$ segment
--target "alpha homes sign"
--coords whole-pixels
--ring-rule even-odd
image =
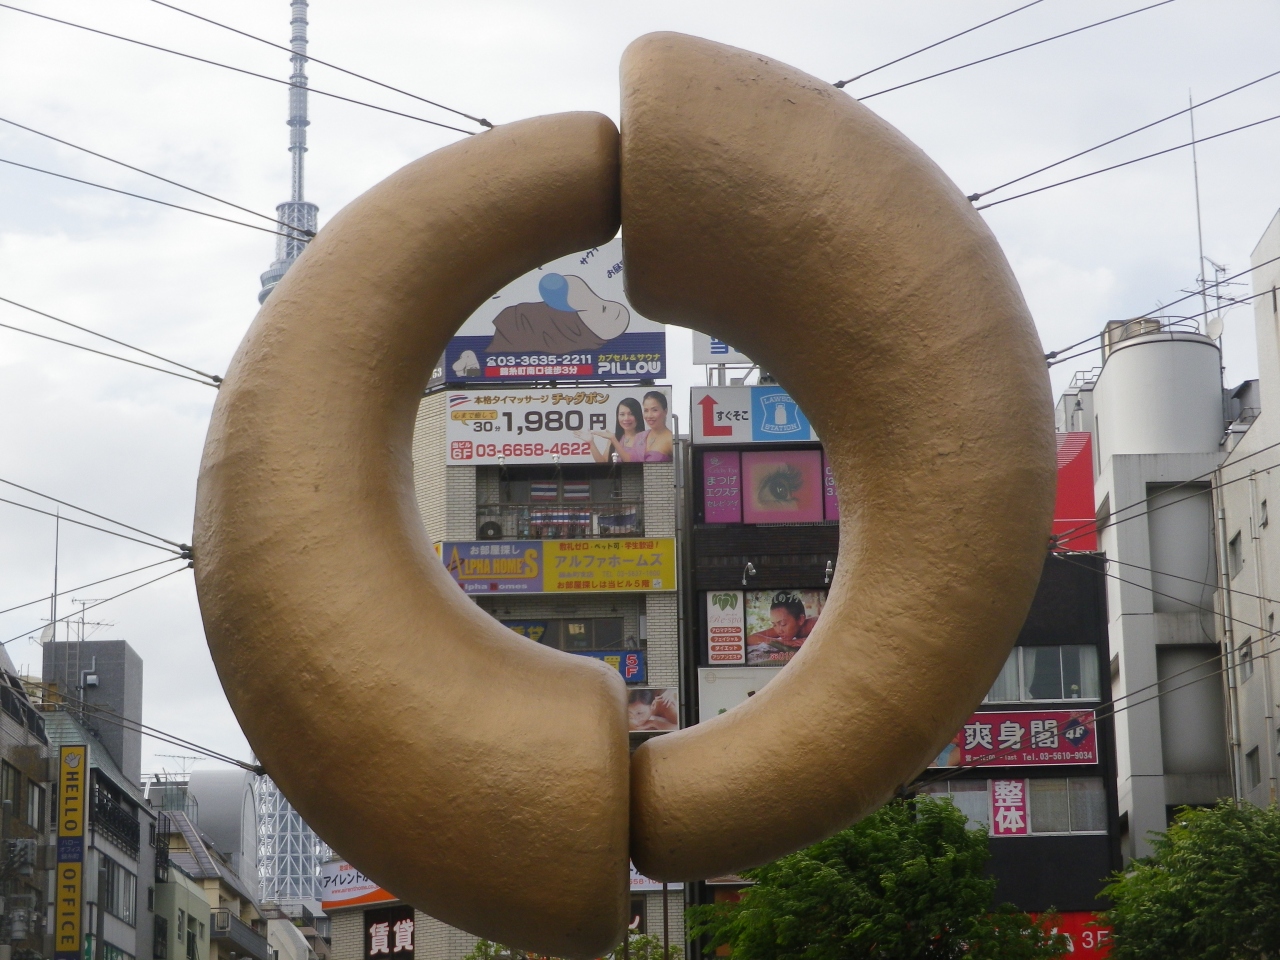
[[[671,592],[677,588],[674,538],[610,538],[562,540],[445,541],[440,547],[442,560],[453,579],[469,594],[617,592]]]

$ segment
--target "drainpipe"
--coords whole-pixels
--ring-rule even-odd
[[[1236,681],[1235,662],[1234,624],[1227,533],[1222,485],[1221,466],[1214,473],[1214,493],[1218,502],[1217,509],[1219,575],[1222,583],[1223,677],[1227,697],[1226,704],[1229,750],[1231,757],[1231,772],[1233,783],[1233,799],[1238,803],[1242,801],[1242,772],[1240,768],[1239,714]]]
[[[1263,595],[1263,586],[1266,582],[1258,519],[1261,515],[1258,498],[1256,471],[1250,469],[1251,532],[1256,573],[1258,617],[1260,632],[1260,654],[1262,661],[1265,699],[1264,712],[1266,732],[1262,742],[1268,746],[1267,763],[1269,786],[1269,800],[1273,805],[1277,799],[1277,784],[1275,728],[1273,687],[1273,669],[1270,659],[1273,637],[1267,617],[1266,604]]]

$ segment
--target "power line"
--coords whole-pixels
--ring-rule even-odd
[[[96,518],[154,539],[188,553],[191,549],[189,544],[180,543],[114,519],[6,479],[0,477],[0,483],[23,491]],[[78,521],[63,517],[73,523]]]
[[[1063,180],[974,207],[980,211],[1018,199],[1033,195],[1064,185],[1072,183],[1183,149],[1280,119],[1280,113],[1263,119],[1229,129],[1209,136],[1197,138],[1180,144]]]
[[[1115,16],[1088,24],[1080,27],[954,67],[884,89],[857,99],[862,101],[946,75],[1018,52],[1099,26],[1114,22],[1174,2],[1174,0],[1160,0],[1158,2]]]
[[[293,87],[293,83],[289,81],[153,44],[70,21],[60,19],[0,2],[0,8],[6,9],[99,35],[119,40],[147,48],[286,86]],[[307,92],[335,99],[461,133],[470,136],[476,133],[436,121],[358,100],[308,86]]]
[[[298,236],[294,233],[280,231],[245,222],[148,196],[90,181],[31,165],[0,157],[1,163],[84,185],[168,207],[279,236],[283,236],[307,242],[307,238]]]
[[[207,378],[216,385],[222,381],[222,377],[208,373],[135,346],[107,335],[5,297],[0,296],[0,301],[7,304],[76,329],[83,332],[180,368]]]
[[[968,199],[974,202],[990,194],[1122,140],[1221,99],[1279,75],[1280,71],[1274,71],[1188,107],[1133,129],[1081,151],[986,190],[969,195]]]
[[[128,589],[109,597],[84,606],[80,611],[75,611],[64,616],[48,622],[53,623],[62,622],[80,616],[88,610],[115,600],[185,570],[191,569],[194,565],[190,560],[186,565],[167,572],[153,579]],[[43,628],[38,626],[27,630],[0,643],[3,646],[28,636]]]
[[[833,84],[836,88],[842,88],[851,83],[891,66],[895,65],[919,54],[935,48],[950,41],[963,36],[1036,5],[1043,0],[1033,0],[1005,13],[1004,13],[892,60],[870,69],[846,80],[838,81]],[[155,3],[163,0],[154,0]]]
[[[206,192],[101,153],[9,119],[0,116],[0,123],[4,123],[133,171],[252,215],[275,223],[279,222],[278,217],[256,211]],[[293,227],[298,233],[308,236],[314,236],[314,232]]]
[[[55,517],[67,522],[102,532],[124,539],[181,556],[180,552],[151,542],[142,540],[108,529],[100,527],[67,517],[62,517],[58,514],[16,501],[0,497],[0,502],[24,509],[50,517]]]
[[[166,559],[96,581],[65,590],[59,591],[51,595],[46,595],[35,600],[20,604],[4,609],[0,609],[0,616],[20,609],[49,601],[53,596],[60,597],[86,589],[91,587],[165,564],[183,558],[177,557],[166,558]]]
[[[494,125],[485,118],[477,117],[437,102],[310,55],[306,54],[304,59],[330,68],[465,118],[492,130]],[[161,0],[151,0],[161,6],[220,28],[267,45],[290,54],[295,54],[291,47],[275,43],[266,39]]]
[[[23,328],[0,322],[0,328],[6,329],[99,355],[156,371],[187,380],[216,388],[218,384],[202,380],[169,370],[117,355],[98,350],[93,348],[53,337]]]

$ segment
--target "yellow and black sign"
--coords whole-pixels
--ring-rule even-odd
[[[83,900],[84,841],[89,784],[87,749],[86,745],[65,745],[60,748],[57,817],[58,848],[55,879],[54,920],[55,957],[59,960],[81,960],[81,935]]]

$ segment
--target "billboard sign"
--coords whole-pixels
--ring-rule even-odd
[[[754,363],[751,359],[724,341],[695,330],[692,333],[692,347],[693,363],[711,365],[719,364],[748,365]]]
[[[766,449],[744,451],[704,450],[700,454],[702,497],[702,521],[706,523],[797,523],[839,519],[839,507],[833,472],[823,450]]]
[[[782,388],[775,386],[731,386],[727,387],[695,387],[691,392],[691,417],[694,444],[720,444],[813,442],[819,439],[800,407]]]
[[[1002,767],[1036,765],[1094,764],[1099,762],[1095,715],[1093,710],[1045,710],[1041,711],[989,712],[973,714],[931,766],[938,768],[983,765]]]
[[[1097,524],[1094,502],[1094,487],[1092,435],[1086,432],[1057,433],[1057,473],[1058,479],[1053,524],[1053,535],[1063,538],[1053,548],[1060,551],[1094,551],[1098,549],[1097,536]]]
[[[1013,780],[993,780],[991,784],[991,835],[996,837],[1007,836],[1029,836],[1029,822],[1027,798],[1027,780],[1015,779]]]
[[[630,862],[630,891],[635,892],[662,892],[664,883],[646,877],[638,872],[634,864]],[[683,882],[671,882],[666,885],[668,891],[683,889]]]
[[[644,684],[647,678],[645,650],[611,650],[609,651],[566,651],[575,655],[593,658],[601,661],[618,671],[626,683]]]
[[[633,688],[628,691],[628,704],[627,708],[629,732],[670,732],[679,728],[679,702],[678,691],[673,688]]]
[[[703,520],[707,523],[741,523],[742,515],[741,456],[737,451],[717,451],[702,453]]]
[[[672,462],[673,441],[670,417],[670,387],[638,388],[625,388],[468,390],[448,393],[446,429],[448,465],[586,464],[620,462]]]
[[[345,861],[330,861],[322,865],[321,878],[321,906],[324,910],[393,901],[397,899],[358,870]]]
[[[1087,958],[1091,956],[1101,958],[1110,956],[1112,928],[1103,924],[1101,914],[1087,911],[1065,911],[1055,915],[1056,923],[1051,929],[1066,936],[1068,940],[1067,956]],[[1031,917],[1038,921],[1043,915],[1031,913]]]
[[[622,242],[617,238],[606,245],[552,261],[510,283],[472,314],[448,343],[438,378],[445,383],[480,382],[491,384],[551,380],[591,381],[659,378],[666,374],[666,327],[638,315],[628,303],[623,288]]]
[[[746,651],[746,664],[753,666],[783,666],[792,659],[816,626],[827,597],[826,590],[800,589],[745,591]]]
[[[406,960],[413,960],[415,924],[414,907],[407,905],[364,910],[364,960],[378,960],[382,957],[402,957]]]
[[[746,664],[745,604],[743,591],[724,591],[706,593],[707,618],[708,662],[714,666]]]
[[[506,541],[447,541],[441,544],[441,556],[451,577],[469,594],[633,592],[671,592],[677,588],[675,538],[661,538],[631,539],[615,538],[597,539]]]
[[[84,843],[89,787],[89,766],[86,745],[63,745],[59,749],[59,773],[57,807],[57,854],[54,903],[54,948],[56,960],[80,960],[81,955],[84,869]]]
[[[704,722],[735,707],[754,695],[781,672],[781,667],[739,667],[722,668],[700,668],[698,672],[699,692],[699,722]]]

